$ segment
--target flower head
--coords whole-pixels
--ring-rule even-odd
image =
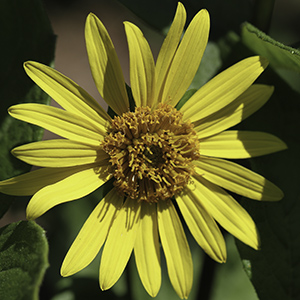
[[[133,250],[139,275],[146,290],[153,297],[159,292],[161,281],[160,242],[164,253],[171,282],[180,298],[187,298],[192,287],[193,267],[191,253],[179,216],[181,214],[194,238],[207,254],[220,263],[226,261],[226,248],[219,224],[241,241],[255,249],[259,247],[258,234],[253,220],[226,190],[257,200],[275,201],[283,197],[281,190],[261,176],[239,165],[227,160],[253,157],[282,150],[287,147],[281,140],[267,133],[246,131],[226,130],[240,122],[261,107],[271,96],[273,87],[253,83],[267,65],[267,60],[257,56],[245,59],[219,74],[202,87],[177,110],[176,106],[188,88],[199,66],[208,40],[209,28],[209,16],[207,10],[202,10],[192,19],[181,40],[186,18],[184,6],[179,2],[175,17],[155,63],[149,45],[140,30],[133,24],[125,21],[125,29],[128,41],[130,58],[130,80],[135,109],[129,110],[130,103],[120,65],[112,42],[103,24],[92,13],[88,16],[85,31],[87,50],[94,81],[101,95],[117,116],[111,118],[88,93],[71,80],[53,69],[36,62],[25,62],[25,70],[29,76],[60,105],[62,109],[39,104],[23,104],[12,106],[8,111],[13,117],[45,128],[64,138],[33,143],[15,148],[12,153],[23,161],[43,168],[0,182],[0,192],[16,195],[33,195],[27,207],[27,218],[35,219],[56,205],[88,195],[109,180],[113,181],[113,187],[95,208],[86,221],[65,257],[61,270],[63,276],[72,275],[89,265],[104,244],[100,267],[100,285],[103,290],[110,288],[120,277]]]

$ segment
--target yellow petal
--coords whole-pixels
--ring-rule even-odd
[[[87,145],[72,141],[63,139],[55,139],[53,140],[49,140],[32,143],[20,146],[12,150],[13,155],[29,164],[42,167],[68,167],[72,166],[88,164],[102,161],[106,159],[108,162],[109,156],[105,152],[97,147],[92,147]]]
[[[95,128],[94,124],[76,114],[57,108],[40,104],[31,104],[27,103],[13,106],[9,108],[9,112],[12,117],[44,128],[63,137],[79,142],[94,146],[99,146],[100,142],[106,134],[106,130],[105,127],[101,127]]]
[[[214,135],[223,131],[239,123],[248,117],[262,107],[272,95],[274,88],[270,86],[258,84],[255,84],[251,86],[242,94],[235,100],[223,108],[219,110],[205,118],[199,121],[194,123],[194,129],[197,133],[199,139],[201,139]]]
[[[46,186],[51,185],[71,175],[76,171],[78,167],[72,167],[70,168],[45,168],[32,171],[0,182],[0,192],[11,195],[20,196],[29,196],[35,194],[37,191]]]
[[[118,280],[126,266],[134,246],[139,225],[140,225],[140,217],[141,203],[131,199],[127,199],[123,206],[120,210],[112,224],[102,254],[100,266],[100,286],[102,290],[109,289]]]
[[[176,52],[169,69],[163,89],[163,92],[161,96],[161,102],[167,103],[171,105],[175,106],[182,97],[190,85],[197,71],[207,44],[209,32],[209,13],[204,9],[197,13],[189,25]]]
[[[134,248],[135,259],[140,278],[146,290],[152,297],[156,296],[160,288],[161,284],[161,276],[160,253],[157,222],[157,216],[156,205],[143,202],[141,208],[141,219],[135,243]]]
[[[225,131],[221,133],[216,135],[200,141],[200,152],[202,155],[223,158],[238,159],[254,157],[272,153],[277,152],[283,150],[287,148],[286,144],[278,138],[273,135],[266,133],[262,132],[242,131],[233,131]]]
[[[202,204],[205,209],[220,225],[237,238],[254,249],[258,249],[259,245],[259,238],[255,224],[252,219],[243,207],[239,204],[228,194],[222,189],[200,176],[193,176],[194,181],[186,187],[189,191],[198,202]]]
[[[216,261],[221,263],[226,261],[226,247],[224,239],[222,234],[218,226],[214,220],[207,212],[203,207],[200,202],[195,199],[193,194],[187,191],[187,193],[183,193],[179,196],[175,197],[177,202],[180,210],[193,236],[199,245],[210,257]]]
[[[107,181],[107,179],[103,174],[99,174],[99,167],[97,163],[96,165],[80,166],[73,169],[73,174],[51,185],[46,186],[38,191],[31,199],[27,207],[26,213],[28,219],[35,219],[37,218],[53,207],[59,204],[81,198],[89,194],[95,190]]]
[[[171,201],[160,201],[157,206],[158,208],[158,222],[159,232],[163,250],[166,258],[167,267],[170,280],[174,289],[180,298],[188,298],[192,286],[193,278],[193,264],[189,246],[180,220],[177,214],[174,206]]]
[[[121,207],[123,203],[122,199],[114,188],[99,202],[99,203],[90,215],[84,224],[70,248],[63,262],[61,269],[61,276],[70,276],[86,267],[95,257],[97,255],[105,240],[112,222],[117,212]]]
[[[255,200],[274,201],[279,200],[283,198],[283,192],[278,187],[260,175],[239,165],[232,162],[220,159],[200,157],[202,158],[194,162],[196,166],[195,171],[204,178],[215,184],[220,186],[235,193]]]
[[[130,64],[130,80],[133,97],[137,106],[147,106],[152,107],[154,99],[155,71],[155,68],[153,56],[151,50],[147,41],[138,27],[133,24],[129,22],[124,22],[128,43],[129,50]]]
[[[99,92],[108,105],[119,115],[129,110],[129,103],[125,85],[125,82],[120,64],[113,44],[106,29],[99,19],[95,15],[90,13],[87,18],[86,22],[85,33],[86,44],[90,66],[95,83]]]
[[[226,106],[248,89],[249,87],[264,70],[268,64],[267,60],[258,56],[254,56],[243,60],[237,63],[216,76],[202,87],[184,104],[180,111],[184,113],[184,120],[190,119],[193,123],[194,122],[204,118],[216,112]]]
[[[36,62],[29,61],[24,63],[24,68],[28,76],[52,98],[61,106],[68,111],[80,115],[81,117],[88,118],[96,123],[100,123],[103,127],[111,119],[107,113],[102,108],[86,91],[70,79],[52,68]]]
[[[176,13],[174,19],[166,37],[163,43],[157,58],[155,69],[156,75],[156,93],[155,99],[160,99],[165,85],[165,81],[169,71],[172,62],[180,41],[186,20],[186,12],[184,7],[182,3],[178,2]]]

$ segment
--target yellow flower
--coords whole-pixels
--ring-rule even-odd
[[[0,191],[11,195],[33,195],[27,207],[27,219],[37,218],[56,205],[86,196],[110,179],[114,180],[114,186],[91,213],[68,252],[61,268],[61,276],[69,276],[81,270],[91,262],[104,244],[100,267],[100,286],[104,291],[114,285],[121,275],[133,250],[139,275],[146,290],[153,298],[159,292],[161,281],[160,243],[164,252],[169,276],[174,289],[181,298],[187,298],[191,289],[193,278],[193,265],[189,246],[178,213],[180,212],[194,238],[207,254],[220,263],[226,261],[226,246],[218,224],[246,244],[255,249],[259,248],[259,239],[254,222],[248,214],[225,190],[256,200],[276,201],[283,197],[281,190],[261,176],[239,165],[224,159],[241,159],[272,153],[287,148],[283,142],[270,134],[259,132],[228,130],[259,109],[271,96],[273,87],[253,83],[267,65],[267,60],[257,56],[245,59],[219,74],[202,87],[178,111],[175,107],[188,88],[198,68],[208,40],[209,28],[209,13],[203,9],[193,18],[181,40],[186,18],[184,6],[179,2],[174,20],[155,63],[149,45],[140,30],[133,24],[125,21],[125,29],[128,41],[130,57],[130,78],[132,93],[136,106],[135,110],[129,111],[129,101],[120,65],[112,42],[103,24],[92,14],[88,15],[85,31],[87,50],[94,81],[101,95],[117,116],[112,119],[89,94],[68,78],[53,69],[36,62],[25,62],[25,69],[28,75],[64,109],[38,104],[23,104],[12,106],[8,111],[13,117],[45,128],[65,138],[32,143],[15,148],[12,153],[23,161],[43,168],[0,182]]]

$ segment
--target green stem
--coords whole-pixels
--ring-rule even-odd
[[[197,296],[195,299],[200,300],[207,300],[211,299],[211,294],[213,289],[214,279],[216,272],[217,263],[213,260],[207,255],[205,255],[205,256],[202,268],[201,277],[198,289]]]
[[[133,299],[132,281],[132,270],[131,268],[133,267],[132,258],[130,258],[130,259],[125,270],[126,277],[126,281],[127,291],[125,299]]]
[[[268,33],[268,32],[270,28],[275,0],[256,0],[254,6],[254,13],[252,23],[263,32]]]

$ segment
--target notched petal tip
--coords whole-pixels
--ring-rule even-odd
[[[186,11],[184,5],[180,2],[178,2],[176,10],[176,12],[175,17],[176,15],[180,15],[185,17],[186,15]],[[174,16],[174,18],[172,22],[174,22],[175,18]]]
[[[24,69],[26,73],[30,78],[30,74],[33,73],[34,73],[35,69],[37,69],[42,70],[44,66],[46,68],[48,67],[43,64],[35,61],[27,61],[23,63],[23,65]]]
[[[198,26],[204,26],[206,33],[207,31],[207,35],[208,35],[210,28],[210,15],[207,9],[202,9],[195,15],[194,19],[195,18],[199,17],[198,22],[197,20]]]
[[[68,274],[70,273],[66,271],[64,265],[62,265],[60,271],[60,275],[63,277],[67,277],[72,275],[73,274]]]
[[[98,22],[102,23],[101,22],[99,19],[94,13],[90,12],[87,17],[86,19],[85,28],[86,31],[88,26],[92,26]]]
[[[99,285],[101,290],[104,291],[108,290],[109,289],[114,285],[112,284],[107,284],[109,283],[105,282],[105,279],[103,279],[101,280],[102,277],[100,273],[99,281]]]
[[[207,9],[202,9],[198,12],[204,15],[202,16],[208,18],[208,22],[210,19],[210,15]]]
[[[102,283],[100,280],[99,285],[101,290],[104,291],[108,290],[109,288],[110,287],[105,287],[103,283],[102,285]]]
[[[34,61],[28,60],[30,61],[25,61],[23,64],[23,66],[26,72],[28,70],[30,66],[34,65],[36,62]]]
[[[10,106],[7,111],[8,111],[9,115],[13,116],[12,115],[12,113],[16,105],[12,105],[14,106]]]
[[[10,153],[15,157],[17,157],[16,150],[18,147],[15,148],[10,151]]]
[[[143,34],[139,27],[138,27],[134,24],[129,21],[124,21],[123,24],[125,28],[126,31],[126,28],[129,28],[133,30],[137,30],[139,32]]]
[[[91,17],[92,18],[98,19],[96,15],[94,13],[90,12],[87,17],[87,19],[88,21]]]
[[[26,208],[26,218],[29,222],[29,220],[34,220],[41,216],[44,213],[37,213],[36,207],[33,207],[32,202],[32,201],[29,201],[29,202]],[[32,198],[30,199],[32,200]]]
[[[23,63],[23,67],[26,71],[27,66],[31,61],[27,61]]]
[[[28,221],[32,221],[36,219],[37,219],[37,217],[30,213],[26,211],[26,218]]]

